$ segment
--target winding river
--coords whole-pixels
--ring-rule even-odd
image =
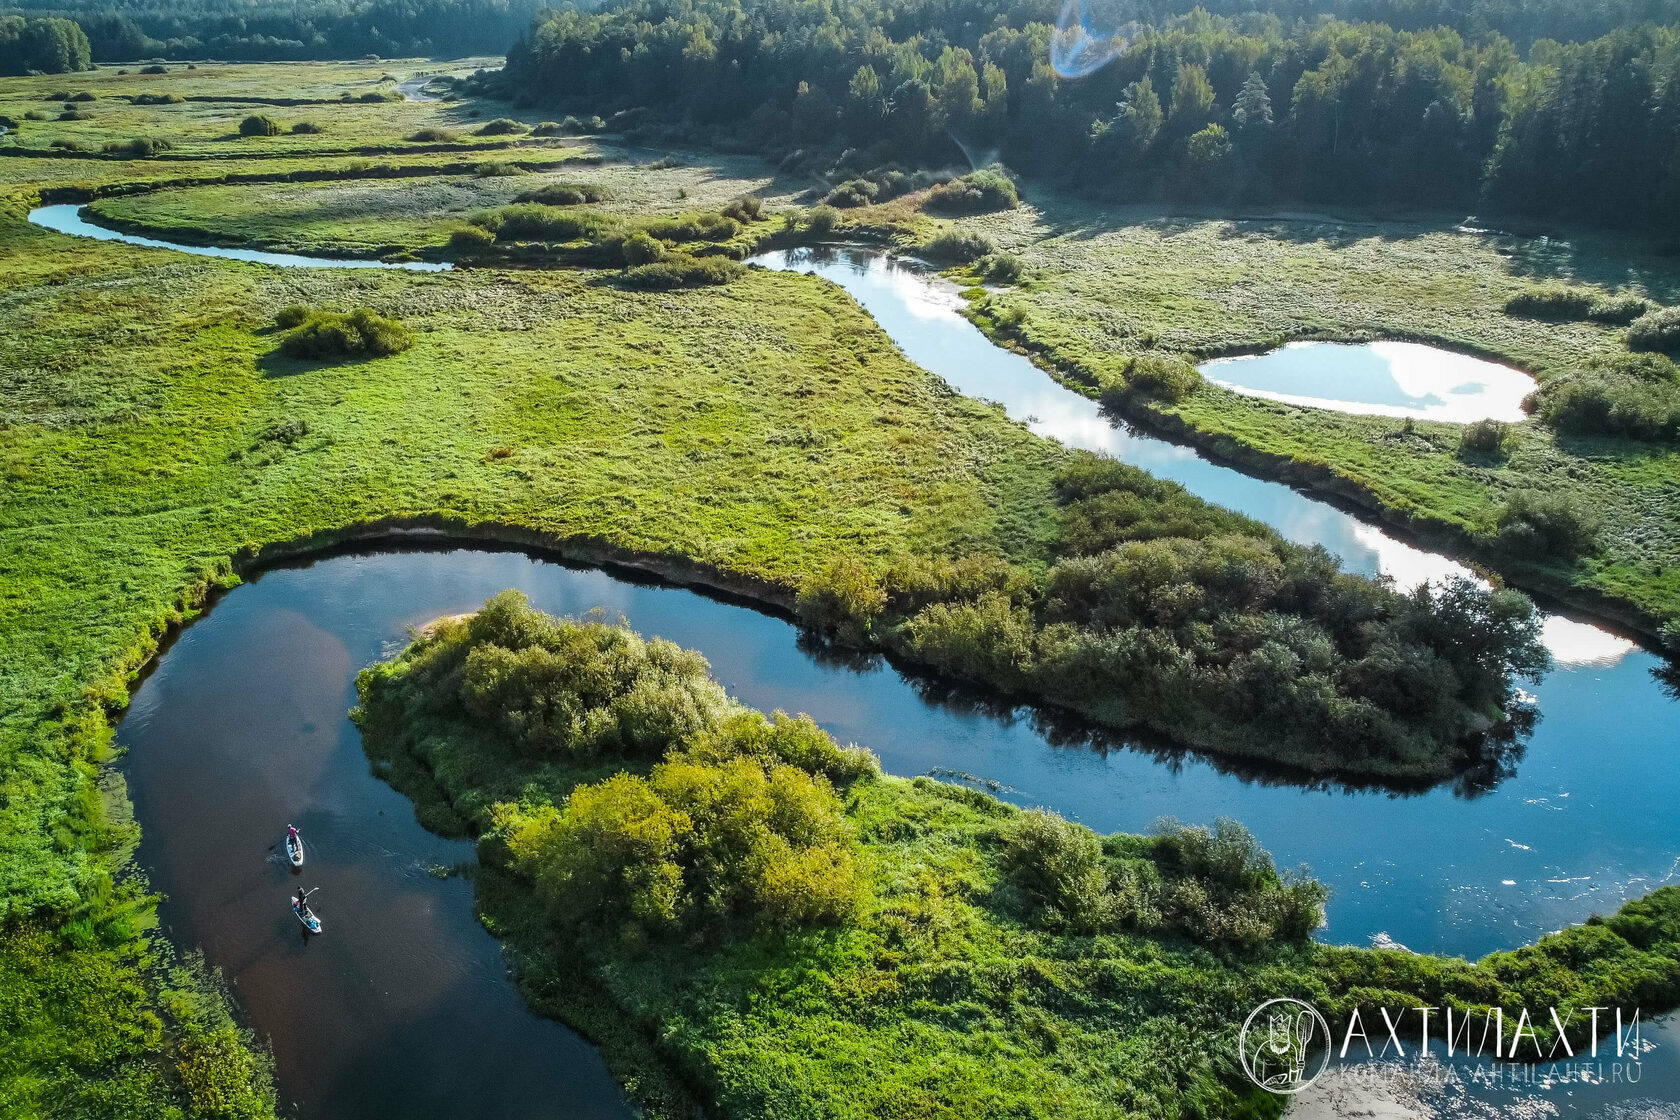
[[[837,736],[873,747],[893,774],[956,770],[1001,783],[1009,800],[1053,807],[1100,830],[1143,830],[1164,813],[1200,823],[1226,814],[1245,822],[1284,864],[1307,863],[1333,890],[1326,940],[1359,943],[1374,939],[1469,956],[1518,945],[1680,876],[1680,769],[1673,765],[1675,703],[1653,676],[1659,659],[1596,627],[1551,616],[1546,633],[1560,666],[1534,689],[1541,720],[1506,775],[1410,795],[1299,784],[1128,741],[1099,741],[1041,716],[904,674],[881,662],[837,663],[805,647],[792,623],[717,597],[510,552],[436,544],[423,552],[395,547],[269,571],[229,594],[160,656],[117,731],[137,815],[146,828],[138,857],[167,897],[160,914],[182,944],[201,944],[234,982],[257,1029],[273,1039],[284,1095],[302,1116],[614,1116],[628,1109],[593,1051],[559,1026],[531,1017],[504,978],[496,944],[472,923],[469,884],[430,873],[471,858],[470,848],[420,830],[408,801],[371,776],[347,712],[357,668],[401,646],[409,625],[471,608],[503,587],[520,587],[547,611],[618,610],[637,628],[703,650],[728,690],[754,706],[809,712]],[[1090,401],[1057,385],[1023,358],[994,347],[956,312],[958,298],[912,266],[863,252],[796,250],[759,257],[759,265],[814,271],[850,291],[914,361],[1063,443],[1108,451],[1273,525],[1293,540],[1326,545],[1354,571],[1388,574],[1404,585],[1462,569],[1289,488],[1219,466],[1182,447],[1113,426]],[[283,902],[294,879],[269,848],[290,819],[312,842],[307,873],[329,933],[304,943]],[[1666,1081],[1579,1104],[1680,1097],[1672,1061]]]

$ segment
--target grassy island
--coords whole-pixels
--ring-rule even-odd
[[[1280,872],[1238,824],[1202,830],[1162,821],[1152,836],[1099,835],[1047,812],[1021,810],[966,787],[884,776],[866,751],[838,745],[806,718],[746,710],[723,694],[698,654],[609,625],[548,617],[508,591],[470,618],[443,621],[392,661],[362,672],[357,716],[375,770],[411,796],[428,828],[479,837],[478,904],[485,925],[508,941],[527,1000],[599,1041],[612,1067],[655,1117],[691,1116],[696,1104],[721,1117],[876,1117],[1276,1115],[1282,1101],[1249,1085],[1235,1059],[1235,1031],[1251,1008],[1276,995],[1310,999],[1334,1020],[1361,1006],[1641,1006],[1651,1011],[1680,1001],[1680,888],[1665,888],[1611,916],[1479,962],[1311,943],[1326,896],[1311,878]]]

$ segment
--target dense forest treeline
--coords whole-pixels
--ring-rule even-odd
[[[219,0],[146,0],[131,2],[56,0],[52,3],[22,5],[30,16],[49,15],[73,20],[85,31],[94,62],[122,62],[154,57],[248,60],[297,60],[354,58],[370,54],[386,57],[500,54],[545,5],[538,0],[314,0],[282,5],[248,5]],[[47,66],[33,66],[45,72],[61,72]]]
[[[31,18],[4,14],[0,19],[0,76],[24,75],[30,72],[61,73],[88,69],[91,59],[90,43],[82,28],[71,20],[52,18]]]
[[[963,4],[888,6],[873,0],[832,8],[802,0],[704,0],[680,5],[631,0],[601,11],[548,13],[514,44],[505,72],[485,78],[486,88],[530,103],[636,111],[628,117],[700,133],[713,142],[774,153],[805,152],[793,165],[843,176],[886,163],[932,166],[993,160],[1120,197],[1241,201],[1388,202],[1495,210],[1680,231],[1680,31],[1642,23],[1581,44],[1541,40],[1524,52],[1498,31],[1467,35],[1450,27],[1413,31],[1328,18],[1287,23],[1275,13],[1221,17],[1200,9],[1135,34],[1116,61],[1080,79],[1063,79],[1051,65],[1052,15],[1040,0],[977,9]]]

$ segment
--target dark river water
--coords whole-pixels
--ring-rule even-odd
[[[1096,743],[1033,715],[944,690],[880,663],[838,664],[806,649],[792,624],[736,603],[505,551],[393,549],[275,570],[228,594],[160,656],[117,731],[143,837],[138,857],[166,898],[161,916],[182,945],[200,945],[233,982],[254,1025],[274,1046],[283,1100],[302,1117],[620,1117],[630,1110],[593,1050],[563,1028],[530,1015],[505,975],[497,944],[473,922],[470,884],[431,872],[472,858],[470,846],[433,837],[414,822],[411,803],[371,776],[348,712],[357,669],[400,648],[410,627],[518,586],[546,611],[619,610],[635,628],[702,650],[729,691],[758,708],[808,712],[839,738],[874,748],[892,774],[958,771],[1000,783],[1010,801],[1051,807],[1101,830],[1143,830],[1163,814],[1198,823],[1229,815],[1246,823],[1285,866],[1304,863],[1333,890],[1325,939],[1476,956],[1527,942],[1680,876],[1680,767],[1674,766],[1674,702],[1652,675],[1658,659],[1600,628],[1550,616],[1546,635],[1560,666],[1533,689],[1541,717],[1511,775],[1490,785],[1404,794],[1296,784],[1128,743]],[[1024,359],[995,348],[955,313],[956,299],[909,267],[862,254],[797,252],[760,258],[760,264],[815,270],[848,289],[915,361],[1064,443],[1108,451],[1272,524],[1293,540],[1325,544],[1354,571],[1388,574],[1403,586],[1463,569],[1292,490],[1210,463],[1189,450],[1112,425],[1091,402],[1058,386]],[[1680,1098],[1670,1026],[1651,1080],[1637,1090],[1542,1094],[1549,1110]],[[306,941],[285,902],[297,883],[312,886],[326,933]],[[296,878],[274,846],[290,821],[305,833],[310,861]]]

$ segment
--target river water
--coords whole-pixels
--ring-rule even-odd
[[[356,669],[401,647],[409,625],[472,608],[503,587],[520,587],[547,611],[620,610],[636,628],[702,650],[729,691],[756,707],[809,712],[838,737],[874,748],[892,774],[959,771],[999,783],[1011,801],[1053,807],[1100,830],[1144,830],[1161,814],[1201,823],[1227,814],[1246,823],[1286,866],[1304,862],[1333,889],[1326,940],[1362,944],[1374,938],[1467,957],[1520,944],[1680,877],[1680,768],[1673,766],[1675,703],[1653,675],[1658,659],[1593,625],[1549,617],[1546,632],[1560,666],[1533,690],[1541,719],[1505,777],[1411,794],[1301,785],[1282,776],[1233,771],[1151,745],[1099,737],[871,662],[837,662],[805,647],[791,623],[733,602],[505,551],[448,548],[340,556],[270,572],[228,595],[159,657],[117,732],[137,814],[146,831],[138,857],[168,898],[160,912],[175,936],[227,970],[258,1030],[273,1039],[284,1097],[304,1116],[501,1115],[616,1116],[628,1109],[593,1051],[560,1026],[531,1017],[504,978],[496,944],[472,923],[469,885],[428,872],[470,858],[470,848],[420,830],[407,801],[371,776],[347,712]],[[957,299],[914,268],[873,254],[800,250],[758,258],[761,265],[816,271],[850,291],[914,361],[1066,444],[1105,450],[1269,523],[1295,541],[1325,544],[1353,570],[1390,575],[1403,585],[1462,569],[1297,492],[1208,462],[1189,450],[1112,425],[1094,405],[988,341],[956,313]],[[328,933],[305,942],[284,901],[296,881],[312,887]],[[270,847],[291,821],[309,838],[310,861],[299,880]]]

